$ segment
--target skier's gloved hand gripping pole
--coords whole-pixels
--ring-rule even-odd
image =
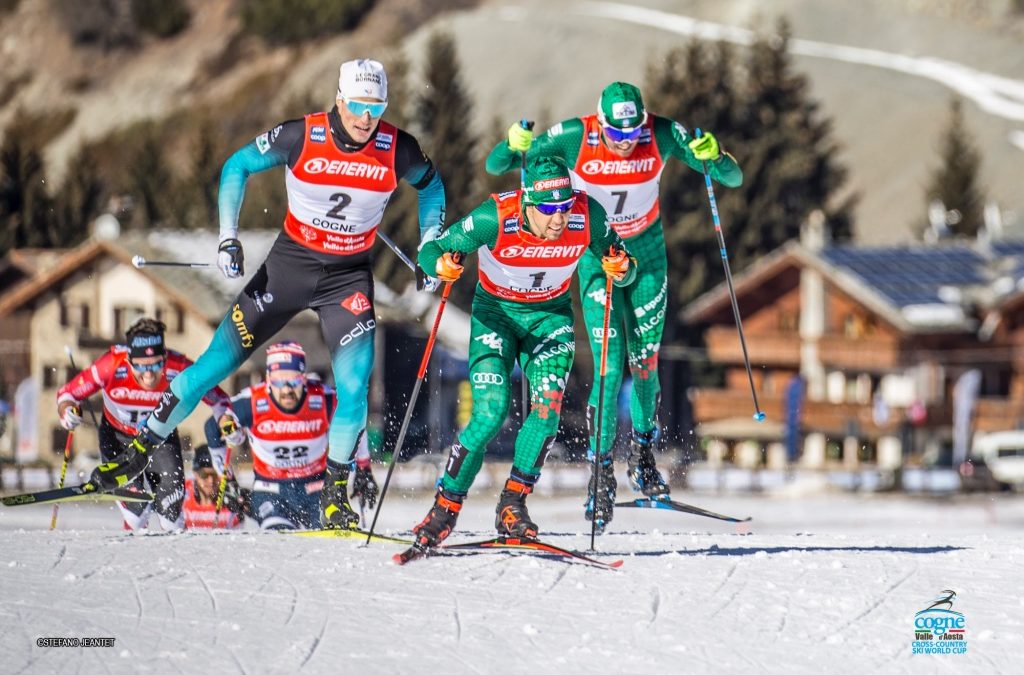
[[[721,228],[718,210],[710,175],[707,168],[707,160],[701,159],[704,178],[709,200],[714,226],[716,232],[734,316],[738,332],[755,409],[753,417],[756,421],[764,421],[766,416],[759,406],[754,383],[737,300],[734,288],[723,234]],[[712,140],[713,152],[717,155],[718,149],[717,142],[709,133],[708,137]],[[697,142],[701,140],[703,136],[701,129],[697,127],[695,131]]]
[[[525,179],[526,173],[527,153],[532,143],[533,137],[532,130],[536,122],[523,118],[509,130],[509,147],[520,151],[521,161],[521,190],[525,194],[526,190]],[[521,367],[522,422],[524,424],[529,413],[529,385],[524,368]]]
[[[594,477],[594,492],[590,497],[595,509],[600,488],[600,477],[601,443],[603,427],[604,393],[607,367],[608,345],[608,338],[612,301],[614,276],[606,271],[606,281],[601,350],[601,355],[599,375],[599,395],[596,424],[597,432],[595,445],[593,473]],[[597,519],[596,514],[592,521],[590,551],[595,550]],[[618,257],[617,252],[609,248],[609,257]]]
[[[73,431],[69,429],[67,435],[58,488],[59,489],[64,487],[65,480],[70,457],[73,435]],[[55,503],[52,512],[51,518],[50,531],[56,529],[59,508],[59,504]],[[65,344],[65,351],[74,372],[78,375],[78,369],[75,363],[72,351],[70,347]],[[88,411],[94,425],[98,428],[98,424],[94,411],[86,400],[84,404]],[[80,416],[80,410],[75,414]]]
[[[439,276],[445,283],[435,318],[421,361],[417,377],[391,458],[383,486],[381,489],[371,526],[367,534],[366,545],[371,542],[375,529],[397,460],[401,452],[406,434],[422,383],[423,383],[442,315],[450,293],[452,285],[461,273],[462,268],[459,261],[462,256],[458,253],[452,254],[446,253],[438,262]],[[451,271],[451,276],[442,272]]]

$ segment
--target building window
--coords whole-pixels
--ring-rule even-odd
[[[182,335],[185,331],[185,313],[183,307],[175,305],[175,332]]]
[[[84,303],[80,305],[80,328],[87,330],[90,328],[90,306]]]
[[[54,389],[58,387],[57,382],[57,372],[58,370],[56,366],[52,364],[44,364],[42,370],[42,385],[44,389]]]
[[[123,335],[127,329],[138,319],[146,315],[144,308],[136,306],[130,307],[115,307],[113,311],[114,313],[114,331],[117,336]]]
[[[59,300],[59,323],[61,327],[67,327],[70,325],[68,308],[67,303],[62,296]]]
[[[797,331],[798,327],[797,314],[790,312],[780,312],[778,315],[778,330],[782,333],[793,333]]]

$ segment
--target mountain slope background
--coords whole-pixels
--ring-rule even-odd
[[[658,66],[667,51],[702,35],[743,41],[743,31],[753,27],[769,30],[782,15],[791,23],[795,68],[809,77],[812,95],[832,120],[842,162],[852,171],[846,190],[860,193],[854,234],[861,243],[884,244],[911,240],[925,219],[924,187],[939,162],[939,140],[948,122],[950,97],[965,91],[966,126],[982,151],[981,186],[1003,210],[1008,235],[1024,232],[1024,191],[1020,191],[1024,150],[1024,14],[1016,0],[871,0],[857,3],[803,0],[697,0],[678,2],[647,0],[632,3],[468,2],[379,0],[356,30],[341,36],[311,40],[297,47],[272,47],[239,36],[238,3],[232,0],[192,1],[190,27],[170,39],[145,38],[133,50],[75,46],[61,21],[55,0],[22,0],[0,17],[0,130],[6,130],[19,111],[51,115],[56,124],[45,129],[47,176],[57,180],[82,141],[93,141],[147,119],[160,119],[191,108],[208,107],[223,117],[241,116],[247,138],[295,112],[296,102],[327,107],[333,98],[339,62],[368,54],[389,63],[401,55],[408,60],[407,90],[411,95],[426,85],[420,66],[428,36],[440,29],[455,36],[464,81],[477,111],[469,123],[488,147],[500,138],[494,131],[521,117],[537,119],[541,128],[564,118],[593,111],[600,88],[616,78],[643,84],[646,69]],[[862,52],[843,52],[839,46],[871,51],[883,65],[865,65]],[[998,88],[994,106],[981,100],[992,87]],[[722,141],[743,162],[743,149]],[[701,120],[680,119],[689,127],[701,126]]]

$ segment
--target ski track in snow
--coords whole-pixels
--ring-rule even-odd
[[[992,115],[1016,122],[1024,122],[1024,80],[1009,78],[974,69],[960,63],[934,57],[918,57],[872,49],[833,44],[810,40],[791,38],[788,47],[793,54],[828,59],[890,70],[933,81],[972,101],[982,110]],[[612,2],[583,1],[575,4],[577,11],[583,16],[631,23],[707,40],[718,40],[749,46],[756,35],[752,30],[696,19],[680,14]],[[1017,147],[1024,151],[1024,131],[1011,131],[1008,140]],[[511,8],[506,11],[507,18],[519,19],[522,12]]]
[[[0,634],[5,672],[160,673],[164,672],[271,673],[340,671],[366,673],[646,672],[784,673],[857,672],[1016,672],[1024,637],[1024,599],[1018,578],[1024,565],[1024,496],[943,500],[828,495],[800,500],[679,494],[680,499],[728,513],[752,513],[756,519],[744,528],[682,514],[622,509],[598,544],[597,559],[626,561],[618,572],[533,555],[494,551],[432,557],[401,567],[389,563],[396,546],[256,532],[132,536],[119,532],[118,516],[105,507],[86,504],[63,508],[60,530],[48,532],[48,512],[39,506],[0,510]],[[967,618],[968,655],[910,655],[913,616],[946,587],[958,591],[956,610]],[[536,497],[530,510],[553,543],[585,551],[590,538],[576,498]],[[494,499],[483,497],[468,501],[453,542],[490,537]],[[429,497],[398,500],[381,517],[393,530],[416,521]],[[37,637],[115,637],[115,648],[38,648]]]

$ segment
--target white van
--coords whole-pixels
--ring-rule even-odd
[[[974,441],[971,454],[972,458],[980,459],[985,463],[994,478],[1000,482],[1014,485],[1019,489],[1024,487],[1024,430],[997,432],[976,435]]]

